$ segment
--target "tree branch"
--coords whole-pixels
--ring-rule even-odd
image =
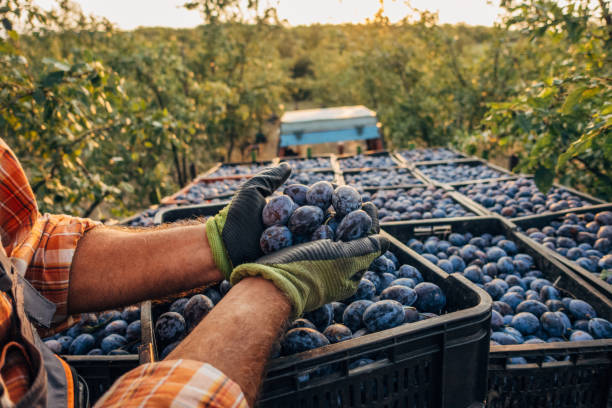
[[[583,167],[596,176],[610,181],[611,182],[612,182],[612,178],[595,167],[592,166],[582,159],[578,157],[574,157],[570,160],[580,163]]]

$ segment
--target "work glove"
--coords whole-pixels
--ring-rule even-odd
[[[243,184],[236,193],[231,202],[216,215],[208,219],[206,223],[206,233],[215,263],[228,281],[234,267],[247,262],[251,262],[263,255],[259,244],[261,235],[265,228],[262,219],[261,214],[266,202],[266,197],[270,195],[284,183],[291,173],[291,167],[284,162],[277,166],[265,169]]]
[[[387,239],[379,235],[374,235],[347,242],[334,242],[328,239],[315,241],[286,248],[260,258],[252,263],[246,263],[235,268],[229,280],[233,286],[248,276],[260,276],[270,281],[287,296],[292,306],[292,318],[298,317],[305,313],[314,310],[329,302],[348,298],[356,292],[360,279],[374,259],[386,252],[389,245]]]

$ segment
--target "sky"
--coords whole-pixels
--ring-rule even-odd
[[[108,18],[122,29],[129,30],[141,26],[162,26],[180,28],[194,27],[201,23],[201,18],[197,11],[190,11],[180,7],[186,0],[75,0],[85,12]],[[277,10],[279,17],[293,26],[317,23],[360,23],[373,16],[379,8],[379,0],[278,0]],[[413,8],[439,12],[440,23],[466,23],[470,25],[492,25],[500,11],[498,7],[484,0],[411,0],[410,4]],[[385,0],[385,13],[393,23],[403,18],[411,11],[402,0]],[[50,7],[54,0],[36,0],[42,7]]]

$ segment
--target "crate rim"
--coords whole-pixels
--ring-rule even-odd
[[[210,208],[219,207],[219,210],[226,206],[231,201],[226,201],[228,202],[216,203],[194,204],[190,205],[174,206],[161,210],[157,212],[154,218],[154,223],[159,225],[163,223],[162,221],[165,214],[170,213],[177,210],[187,210],[205,208]]]

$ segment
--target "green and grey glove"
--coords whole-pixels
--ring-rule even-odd
[[[209,218],[206,223],[206,233],[215,263],[228,281],[234,267],[247,262],[252,262],[264,254],[259,246],[260,236],[264,230],[264,226],[261,215],[263,209],[266,204],[266,197],[270,195],[286,181],[291,172],[290,166],[284,162],[277,166],[265,169],[246,182],[236,193],[230,204],[213,217]]]
[[[329,240],[320,240],[289,247],[263,257],[254,262],[241,265],[235,268],[231,275],[230,282],[234,285],[244,278],[251,276],[260,276],[273,282],[278,289],[285,293],[292,305],[292,317],[298,317],[305,312],[314,310],[329,302],[347,298],[356,292],[360,279],[373,260],[387,251],[389,243],[385,238],[379,235],[375,235],[348,242],[333,242]]]

